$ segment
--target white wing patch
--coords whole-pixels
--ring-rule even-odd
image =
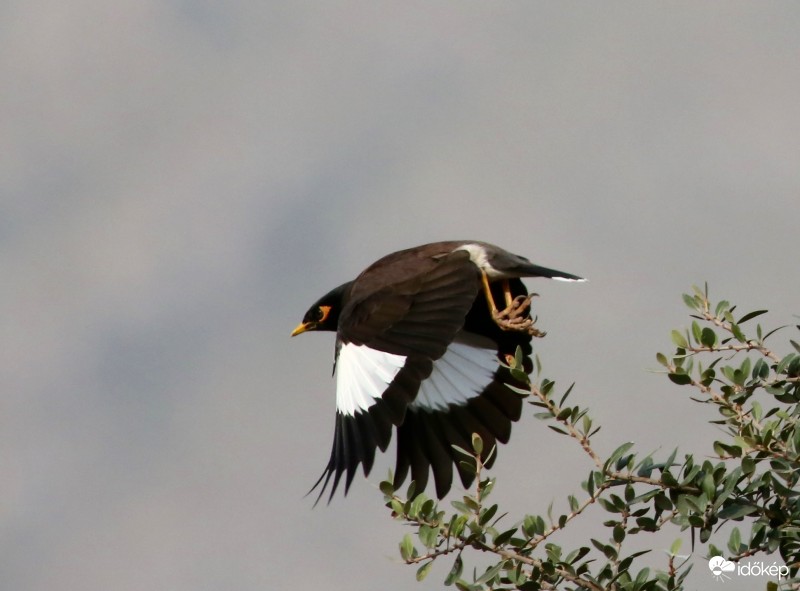
[[[336,406],[338,411],[346,415],[354,416],[357,411],[365,411],[375,404],[400,370],[405,366],[406,356],[384,352],[361,345],[346,343],[341,346],[336,364]]]
[[[453,342],[448,347],[444,355],[434,362],[432,373],[422,384],[415,400],[410,406],[417,409],[430,410],[446,410],[449,404],[463,405],[470,399],[478,396],[491,381],[498,366],[498,361],[495,350],[467,345],[463,343]]]

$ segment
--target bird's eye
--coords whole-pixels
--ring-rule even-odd
[[[319,306],[318,311],[318,317],[316,321],[320,323],[324,322],[330,314],[331,308],[330,306]]]

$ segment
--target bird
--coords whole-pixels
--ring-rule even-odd
[[[333,444],[327,467],[309,492],[320,486],[317,503],[330,485],[329,503],[343,478],[345,496],[361,464],[365,478],[372,470],[377,450],[385,452],[396,431],[395,487],[401,485],[410,472],[417,492],[425,489],[432,471],[437,498],[442,499],[451,489],[455,469],[465,489],[472,485],[474,473],[463,466],[457,448],[470,449],[473,432],[483,438],[482,458],[489,468],[497,455],[489,453],[497,442],[508,443],[512,426],[521,416],[522,396],[513,389],[526,386],[512,375],[509,364],[519,348],[525,373],[532,372],[532,336],[541,336],[529,314],[531,296],[520,279],[540,277],[581,283],[585,278],[541,266],[497,246],[482,241],[460,240],[430,243],[385,255],[351,280],[327,292],[310,307],[290,336],[310,331],[336,331],[334,366],[336,385],[336,409]]]

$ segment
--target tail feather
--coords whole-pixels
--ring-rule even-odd
[[[513,270],[520,273],[520,275],[526,277],[540,277],[558,280],[576,282],[584,282],[588,280],[576,275],[544,267],[531,263],[526,263],[519,266]]]

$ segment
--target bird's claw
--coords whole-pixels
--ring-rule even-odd
[[[534,326],[535,319],[530,316],[531,299],[537,295],[533,293],[527,296],[520,295],[513,299],[509,305],[504,310],[498,311],[494,311],[492,315],[495,322],[502,330],[509,331],[524,332],[534,337],[543,337],[546,333],[540,330]]]

